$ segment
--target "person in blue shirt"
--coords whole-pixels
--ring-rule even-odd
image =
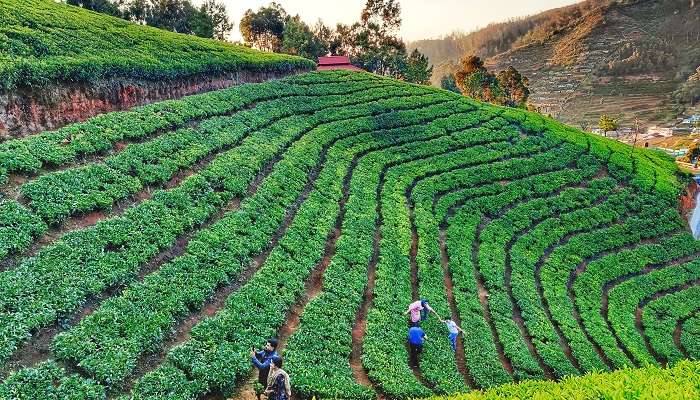
[[[423,345],[427,337],[424,331],[418,326],[413,326],[409,329],[408,336],[408,342],[410,351],[409,358],[412,367],[416,368],[419,366],[418,359],[423,350]]]
[[[258,381],[265,389],[268,385],[268,376],[271,364],[274,359],[281,358],[276,351],[278,344],[278,339],[272,338],[267,340],[264,349],[258,352],[254,347],[251,351],[251,360],[253,364],[258,370]]]

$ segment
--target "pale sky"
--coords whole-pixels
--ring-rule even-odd
[[[494,22],[503,21],[513,17],[528,15],[577,2],[576,0],[400,0],[403,21],[400,34],[407,41],[428,38],[435,38],[456,31],[468,32]],[[320,18],[329,26],[333,27],[339,22],[350,23],[358,20],[366,0],[276,0],[291,15],[299,14],[305,22],[312,25]],[[239,29],[239,22],[245,11],[250,8],[256,10],[261,6],[269,4],[270,0],[219,0],[226,4],[229,13],[235,25],[230,40],[241,40]],[[195,0],[194,3],[198,3],[202,0]]]

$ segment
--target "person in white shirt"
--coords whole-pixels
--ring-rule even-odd
[[[457,325],[453,320],[452,322],[451,316],[447,315],[441,322],[445,323],[448,329],[449,333],[448,337],[450,341],[453,351],[456,351],[456,340],[459,332],[465,333],[462,328]]]

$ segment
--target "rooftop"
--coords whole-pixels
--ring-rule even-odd
[[[345,56],[327,56],[323,57],[319,57],[318,65],[316,70],[334,70],[341,69],[345,70],[362,71],[362,69],[351,64],[349,57]]]

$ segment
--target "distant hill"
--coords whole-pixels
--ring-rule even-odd
[[[488,26],[484,29],[467,34],[457,34],[438,40],[428,40],[410,43],[410,47],[419,49],[428,55],[435,67],[434,82],[449,71],[450,65],[466,53],[474,53],[486,59],[489,67],[499,69],[512,65],[529,77],[533,91],[532,100],[542,111],[566,122],[584,127],[594,124],[602,112],[617,116],[623,124],[630,125],[637,115],[644,125],[669,121],[685,110],[673,99],[673,94],[693,73],[700,62],[700,7],[692,0],[629,1],[592,0],[528,17]]]

